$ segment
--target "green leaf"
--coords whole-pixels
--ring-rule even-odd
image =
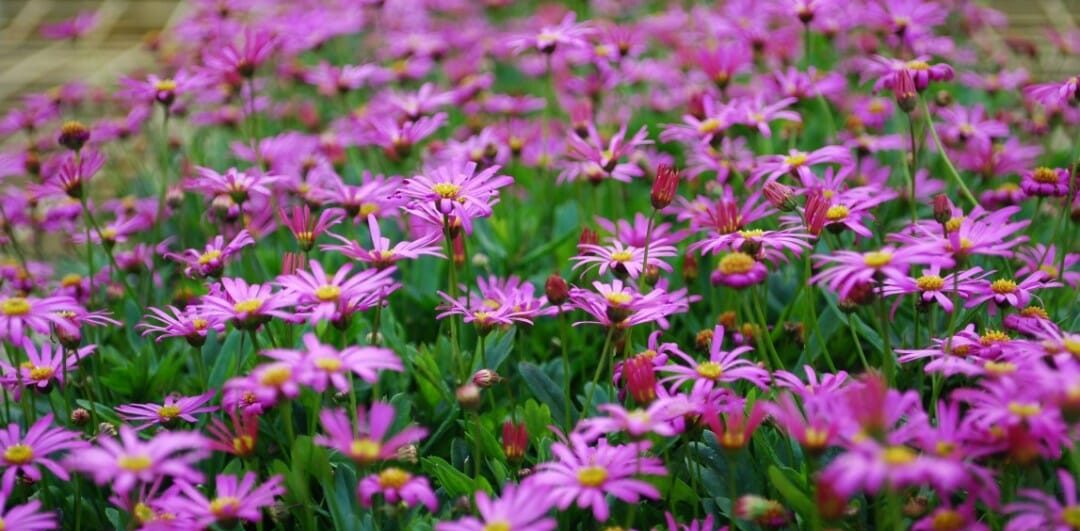
[[[461,496],[471,496],[474,491],[474,484],[473,480],[441,458],[433,456],[422,458],[422,465],[425,472],[435,478],[451,499],[457,498]]]
[[[241,339],[243,338],[243,334],[237,331],[233,331],[228,336],[218,352],[210,374],[210,388],[220,388],[229,376],[236,376],[228,374],[232,369],[235,357],[244,355],[239,351]]]
[[[773,486],[794,510],[805,518],[810,518],[815,509],[813,503],[807,494],[790,480],[787,473],[774,465],[770,465],[768,472],[768,476]],[[796,473],[788,468],[790,475]]]
[[[547,433],[552,422],[552,416],[550,408],[547,405],[538,403],[536,400],[530,398],[526,401],[522,418],[525,424],[528,434],[533,438],[537,438],[542,434]]]
[[[556,418],[565,418],[565,400],[561,388],[536,365],[528,362],[521,362],[518,366],[519,373],[532,393],[542,402],[548,406]],[[576,409],[571,403],[571,415],[576,418],[577,414]]]
[[[516,332],[516,328],[510,328],[508,332],[499,334],[487,339],[485,359],[479,361],[480,366],[484,366],[496,371],[500,368],[503,363],[509,356],[513,348]],[[475,370],[480,367],[474,367]]]

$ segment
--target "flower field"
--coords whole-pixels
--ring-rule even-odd
[[[102,87],[76,82],[24,98],[0,118],[0,427],[0,531],[278,529],[490,531],[791,529],[1080,530],[1080,251],[1079,253],[1080,78],[1040,79],[1031,73],[1033,43],[993,37],[1007,24],[1003,14],[969,0],[520,1],[496,0],[189,0],[185,16],[147,42],[155,64]],[[43,39],[79,41],[99,23],[96,12],[39,27]],[[1080,55],[1080,33],[1047,33],[1062,58]]]

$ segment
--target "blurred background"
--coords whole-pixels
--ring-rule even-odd
[[[48,90],[70,81],[82,81],[93,85],[114,82],[119,74],[142,69],[155,71],[148,45],[183,12],[183,0],[0,0],[0,113],[6,111],[24,94]],[[1080,70],[1080,64],[1060,54],[1059,43],[1048,37],[1052,30],[1062,35],[1076,34],[1071,44],[1080,50],[1080,33],[1076,33],[1080,19],[1080,0],[988,0],[983,2],[1003,12],[1009,18],[1009,27],[995,37],[1005,40],[1018,56],[1031,55],[1034,79],[1049,79],[1076,75]],[[93,15],[95,19],[90,29],[76,39],[43,36],[41,31],[58,22],[72,19],[81,13]]]

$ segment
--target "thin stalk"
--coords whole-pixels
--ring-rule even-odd
[[[934,125],[932,117],[927,103],[925,97],[920,97],[921,107],[924,114],[924,118],[929,129],[938,151],[942,158],[948,171],[949,176],[960,189],[965,198],[971,203],[972,207],[978,206],[979,204],[960,176],[949,157],[942,143]]]
[[[570,431],[572,419],[571,408],[571,381],[572,377],[567,345],[566,318],[560,305],[559,312],[560,344],[561,348],[561,354],[563,365],[563,372],[565,416],[564,429]]]
[[[588,416],[590,408],[592,404],[594,394],[603,368],[608,356],[615,329],[614,326],[609,328],[605,341],[600,353],[600,359],[592,380],[592,384],[587,394],[586,399],[582,411],[582,418]]]
[[[645,242],[645,247],[643,253],[642,270],[638,280],[638,289],[640,293],[644,289],[645,279],[648,273],[648,265],[649,251],[652,243],[651,236],[657,211],[654,209],[650,215],[647,225],[646,237]]]
[[[822,353],[830,370],[835,373],[837,370],[827,346],[827,342],[820,329],[816,306],[816,291],[813,285],[808,282],[811,275],[810,250],[808,250],[804,256],[804,271],[803,283],[806,287],[807,291],[804,304],[808,309],[809,316],[813,330],[813,333],[822,349]]]
[[[863,366],[864,371],[870,371],[870,366],[864,352],[853,322],[852,314],[848,314],[847,320],[848,328],[850,332],[852,340],[855,346],[858,355]]]
[[[106,254],[114,271],[118,274],[126,296],[132,300],[135,304],[141,308],[141,303],[136,296],[128,282],[126,277],[115,259],[112,247],[104,243],[104,237],[101,228],[97,223],[89,209],[85,196],[80,196],[80,201],[85,219],[94,230],[102,241],[102,247],[106,250]],[[87,245],[88,265],[90,262],[90,258],[92,241],[90,240],[89,229],[87,229]],[[91,279],[93,277],[91,269]]]
[[[448,261],[448,291],[450,298],[456,300],[457,292],[456,266],[454,263],[454,259],[452,239],[450,227],[449,216],[444,215],[444,221],[443,226],[446,254]],[[452,315],[448,317],[450,324],[452,354],[455,368],[461,373],[461,355],[459,349],[458,338],[457,319]]]
[[[896,374],[896,362],[891,348],[890,327],[886,308],[884,301],[883,285],[879,282],[876,303],[878,312],[879,324],[879,332],[882,337],[882,358],[885,375],[890,387],[894,385]]]

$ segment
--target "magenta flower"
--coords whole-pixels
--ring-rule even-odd
[[[661,383],[671,382],[674,389],[689,381],[702,381],[709,387],[719,382],[728,383],[745,380],[762,389],[767,389],[770,377],[767,370],[757,366],[754,362],[741,358],[742,354],[754,350],[749,346],[741,346],[729,351],[722,350],[725,328],[718,324],[713,330],[710,346],[709,360],[699,362],[687,354],[675,350],[672,354],[686,362],[686,365],[666,365],[658,368],[658,372],[665,372],[673,374],[661,380]]]
[[[151,483],[160,478],[165,477],[194,482],[201,482],[204,476],[191,466],[207,454],[205,437],[193,432],[160,432],[147,442],[140,440],[135,430],[125,425],[121,425],[119,440],[107,437],[98,437],[98,445],[69,456],[65,461],[67,468],[80,471],[89,476],[99,485],[110,484],[113,491],[122,496],[126,494],[140,482]]]
[[[219,173],[212,169],[204,167],[197,167],[198,178],[188,180],[186,187],[191,190],[199,191],[209,196],[226,195],[238,204],[242,205],[253,196],[264,198],[271,196],[271,190],[266,186],[280,180],[278,176],[242,172],[234,168],[230,168],[223,174]]]
[[[416,144],[435,133],[447,120],[447,113],[439,113],[433,116],[425,116],[413,121],[403,121],[397,120],[390,116],[374,116],[369,118],[364,122],[365,130],[360,133],[358,140],[361,144],[380,146],[391,160],[397,160],[409,155]]]
[[[790,150],[788,155],[769,155],[761,157],[752,177],[748,183],[753,187],[763,176],[767,182],[775,181],[784,175],[789,174],[803,182],[815,179],[810,167],[814,165],[827,164],[850,165],[853,161],[850,151],[846,148],[839,146],[826,146],[810,152],[805,152],[794,149]]]
[[[763,407],[768,416],[793,439],[797,440],[803,449],[816,455],[837,443],[837,436],[840,428],[839,424],[833,417],[833,412],[824,400],[804,400],[801,407],[792,397],[792,393],[784,393],[771,403],[765,403]],[[831,394],[826,394],[824,398],[829,398]]]
[[[241,78],[251,78],[259,66],[269,59],[277,45],[277,39],[268,30],[245,28],[242,44],[231,42],[223,46],[211,46],[206,48],[203,57],[203,63],[209,71],[217,75],[227,82],[238,85]]]
[[[981,105],[976,105],[970,108],[960,105],[953,105],[939,110],[937,114],[943,121],[941,132],[942,139],[950,143],[961,144],[972,141],[981,145],[988,145],[995,139],[1005,138],[1009,136],[1009,128],[1005,123],[987,118],[985,108]]]
[[[1025,97],[1052,108],[1066,108],[1071,106],[1080,99],[1080,76],[1075,76],[1062,81],[1030,85],[1024,88]]]
[[[899,491],[908,487],[930,484],[944,492],[951,492],[966,483],[966,475],[959,465],[947,460],[922,453],[904,444],[883,444],[871,439],[858,444],[833,460],[821,474],[821,479],[837,492],[849,497],[859,492],[875,494],[884,489]]]
[[[96,345],[88,345],[69,353],[65,353],[65,347],[55,346],[51,343],[45,343],[40,346],[40,351],[31,341],[25,341],[20,345],[25,351],[27,360],[19,365],[19,369],[17,375],[15,368],[5,362],[0,361],[0,368],[3,368],[8,385],[19,383],[23,386],[30,388],[35,388],[39,391],[48,391],[54,382],[63,387],[65,380],[65,374],[70,374],[77,368],[80,360],[94,352]],[[17,400],[21,389],[15,388],[15,397]]]
[[[588,122],[585,136],[574,134],[567,136],[567,155],[569,159],[558,176],[557,182],[561,183],[583,177],[593,182],[599,182],[608,177],[623,182],[630,182],[633,178],[645,174],[637,164],[620,161],[640,146],[652,144],[647,138],[648,130],[643,126],[631,139],[625,140],[628,124],[624,123],[616,133],[605,143],[594,123]]]
[[[304,350],[273,349],[262,352],[263,356],[291,364],[296,370],[298,383],[307,386],[322,394],[330,384],[339,391],[344,393],[349,391],[349,380],[346,375],[350,372],[369,383],[377,382],[379,371],[388,370],[399,372],[404,370],[401,360],[389,349],[374,347],[351,346],[339,351],[331,346],[320,343],[314,333],[308,333],[303,336]]]
[[[478,277],[477,284],[482,300],[481,304],[491,309],[498,310],[505,310],[506,316],[512,320],[529,324],[535,318],[542,315],[554,315],[558,312],[557,308],[549,305],[545,296],[536,297],[536,287],[530,282],[522,281],[518,276],[512,275],[504,279],[492,275],[486,278]]]
[[[740,289],[763,282],[767,277],[768,271],[764,264],[756,260],[751,255],[741,252],[726,253],[718,262],[715,270],[710,274],[710,280],[713,285],[722,285],[737,289]]]
[[[999,429],[1016,429],[1031,439],[1037,453],[1052,460],[1060,455],[1062,446],[1070,445],[1067,426],[1058,408],[1044,400],[1042,388],[1025,384],[1013,378],[983,379],[979,388],[964,388],[954,391],[952,397],[969,405],[968,415],[971,422],[982,430]]]
[[[635,214],[632,220],[621,219],[614,221],[599,217],[594,221],[603,229],[610,234],[611,238],[630,246],[642,248],[650,241],[655,245],[673,245],[683,239],[688,232],[680,230],[673,230],[673,224],[664,222],[655,221],[652,226],[652,231],[649,235],[649,218],[640,212]]]
[[[856,286],[872,282],[879,278],[903,281],[910,266],[914,264],[923,264],[947,268],[953,266],[953,261],[941,248],[940,244],[925,244],[901,247],[887,246],[878,251],[863,253],[851,251],[836,251],[831,255],[815,255],[818,267],[833,265],[810,278],[811,283],[823,283],[842,297],[847,297]]]
[[[129,422],[142,421],[135,429],[140,430],[159,424],[167,428],[175,427],[180,419],[193,424],[199,420],[193,415],[216,411],[219,407],[204,405],[216,396],[216,390],[211,390],[201,395],[193,396],[183,396],[171,395],[166,398],[163,404],[129,404],[115,407],[121,418]]]
[[[224,268],[230,258],[237,254],[243,247],[254,245],[255,241],[246,229],[242,229],[226,245],[224,236],[218,235],[201,251],[194,249],[188,249],[180,253],[165,253],[164,256],[184,265],[184,275],[193,278],[218,277],[224,272]]]
[[[906,71],[914,82],[916,89],[920,92],[924,91],[931,81],[944,81],[951,80],[954,76],[954,72],[951,66],[942,63],[930,65],[928,56],[920,56],[912,60],[905,61],[876,56],[873,63],[867,69],[867,74],[879,77],[874,86],[875,92],[885,89],[894,89],[902,72]]]
[[[609,495],[628,503],[637,503],[640,498],[658,499],[660,495],[653,485],[634,477],[640,474],[665,475],[666,471],[659,459],[639,455],[649,446],[647,442],[626,445],[612,446],[604,439],[599,440],[595,446],[589,446],[581,435],[572,433],[566,442],[556,442],[552,444],[551,451],[556,460],[539,464],[533,481],[539,487],[547,487],[553,505],[564,510],[574,503],[580,508],[591,508],[594,517],[601,522],[608,519],[610,512],[605,496]]]
[[[326,435],[319,435],[314,438],[316,443],[333,449],[352,459],[362,466],[393,459],[401,447],[414,443],[427,435],[428,429],[410,425],[392,436],[389,432],[393,424],[395,414],[393,405],[383,402],[374,402],[368,411],[361,407],[357,411],[357,421],[355,429],[351,424],[344,410],[323,410],[320,414],[320,420]]]
[[[596,320],[575,322],[574,326],[582,324],[597,324],[607,327],[627,328],[643,323],[657,321],[661,328],[668,328],[666,316],[687,311],[691,300],[685,288],[669,293],[659,283],[657,288],[647,294],[638,293],[630,284],[624,284],[622,280],[616,279],[609,284],[605,284],[598,281],[593,283],[596,292],[573,287],[570,292],[570,302],[572,306],[590,314]]]
[[[834,393],[842,389],[849,381],[847,372],[841,371],[834,374],[828,373],[820,375],[809,365],[804,365],[803,368],[807,382],[792,372],[782,370],[778,370],[773,373],[774,382],[778,387],[792,391],[805,402],[812,402],[820,400],[830,400]]]
[[[322,209],[316,219],[312,219],[310,207],[306,203],[301,205],[294,205],[291,212],[279,207],[278,214],[283,224],[293,235],[301,251],[307,252],[311,250],[319,236],[326,232],[328,228],[341,222],[345,212],[341,209],[335,208]]]
[[[473,162],[456,163],[452,162],[445,165],[427,170],[425,175],[417,175],[411,179],[406,179],[397,193],[402,196],[411,198],[416,201],[434,203],[438,210],[445,215],[455,214],[465,225],[470,225],[472,212],[468,210],[466,206],[476,207],[483,218],[491,215],[491,206],[497,199],[497,190],[513,183],[513,178],[503,175],[497,175],[499,167],[493,166],[477,173],[477,164]]]
[[[610,246],[587,244],[579,245],[579,255],[570,258],[575,262],[574,269],[591,264],[587,269],[599,265],[598,273],[604,276],[610,269],[617,277],[637,279],[642,273],[645,249],[624,245],[619,240],[611,240]],[[673,266],[660,259],[677,256],[677,249],[669,245],[653,245],[648,248],[649,258],[649,264],[670,272]]]
[[[1041,529],[1059,531],[1066,531],[1077,528],[1080,523],[1080,498],[1077,494],[1076,478],[1067,469],[1058,469],[1057,474],[1063,497],[1058,499],[1039,489],[1023,489],[1018,492],[1024,499],[1007,505],[1004,510],[1012,516],[1005,527],[1006,531],[1022,531],[1034,529]]]
[[[276,282],[285,289],[282,295],[298,307],[298,315],[314,323],[329,320],[340,322],[348,318],[354,310],[358,309],[358,302],[363,300],[363,306],[369,307],[387,294],[394,283],[392,276],[396,269],[367,269],[350,276],[351,264],[343,265],[332,277],[328,277],[318,262],[314,261],[310,262],[310,271],[298,271],[294,274],[279,277]]]
[[[719,88],[726,88],[735,76],[746,71],[752,66],[753,60],[752,50],[741,40],[735,40],[724,45],[710,47],[706,46],[698,48],[693,58],[696,65]]]
[[[274,293],[269,285],[249,284],[242,278],[222,278],[220,284],[214,286],[210,293],[203,298],[201,307],[203,312],[211,318],[231,322],[238,328],[246,330],[255,329],[273,317],[289,320],[292,316],[280,309],[293,303],[291,298],[280,293]]]
[[[95,11],[81,11],[73,17],[69,19],[55,23],[42,25],[40,29],[40,33],[44,38],[52,40],[65,40],[69,39],[74,40],[84,36],[92,31],[97,27],[99,20],[99,14]]]
[[[645,409],[628,410],[617,404],[600,404],[597,409],[608,416],[584,418],[575,429],[588,442],[610,433],[624,432],[633,439],[640,439],[651,433],[666,437],[672,437],[682,432],[670,423],[671,419],[681,416],[690,410],[688,403],[682,398],[665,397],[656,399]]]
[[[369,475],[360,480],[357,490],[358,499],[363,507],[371,507],[376,494],[381,494],[385,502],[392,505],[403,504],[407,507],[413,507],[422,504],[434,513],[438,508],[438,501],[426,477],[414,475],[402,469],[395,467],[388,467],[377,473]]]
[[[377,218],[373,215],[368,215],[367,219],[372,242],[372,246],[370,250],[363,247],[357,242],[346,237],[331,233],[330,236],[342,242],[342,245],[321,245],[320,249],[327,251],[337,251],[350,258],[373,266],[379,269],[384,269],[392,266],[401,260],[413,260],[425,255],[446,258],[440,251],[441,234],[437,232],[432,232],[412,241],[402,241],[392,246],[389,238],[382,237]]]
[[[66,153],[60,157],[60,161],[54,172],[47,177],[43,190],[63,194],[76,199],[83,197],[85,188],[90,181],[102,168],[107,160],[105,156],[100,150],[85,148],[77,156],[73,153]]]
[[[909,236],[902,233],[891,235],[890,239],[905,242],[921,243],[927,240],[941,241],[949,252],[958,258],[980,255],[1011,257],[1013,253],[1012,248],[1027,241],[1029,237],[1022,235],[1012,237],[1030,224],[1032,220],[1010,221],[1011,216],[1020,211],[1019,207],[1008,207],[990,212],[978,206],[965,216],[961,208],[955,206],[952,210],[952,216],[944,225],[946,234],[941,236],[941,225],[935,222],[917,225],[916,236]]]
[[[23,531],[45,531],[57,529],[56,515],[51,512],[39,512],[41,505],[40,501],[34,500],[25,504],[13,506],[10,510],[6,509],[9,490],[0,491],[0,522],[4,522],[5,529]]]
[[[50,413],[45,415],[30,427],[25,436],[21,436],[19,426],[15,424],[9,424],[6,430],[0,431],[0,447],[3,451],[0,468],[5,468],[1,492],[6,493],[11,492],[18,475],[24,475],[31,480],[37,482],[43,478],[39,466],[44,467],[62,480],[67,481],[69,476],[65,468],[59,465],[53,456],[59,451],[83,449],[86,445],[79,433],[52,426],[54,416]]]
[[[1022,248],[1018,253],[1018,258],[1023,262],[1023,266],[1015,272],[1017,277],[1022,277],[1037,270],[1043,272],[1048,280],[1062,280],[1069,286],[1074,288],[1080,284],[1080,272],[1070,270],[1080,261],[1080,254],[1074,253],[1066,253],[1063,262],[1065,271],[1058,271],[1059,257],[1059,249],[1053,245],[1048,246],[1040,243],[1030,247]]]
[[[801,117],[797,112],[786,109],[798,100],[794,98],[784,98],[770,104],[766,104],[763,96],[759,95],[751,100],[744,100],[735,111],[737,122],[757,129],[766,138],[773,136],[769,125],[772,121],[781,120],[797,123],[802,123]]]
[[[1058,282],[1044,282],[1045,274],[1040,270],[1030,274],[1018,283],[1012,279],[1000,278],[993,281],[985,280],[978,280],[965,307],[971,308],[988,301],[992,302],[995,307],[1006,306],[1021,308],[1028,305],[1034,290],[1063,286]]]
[[[225,331],[225,322],[216,316],[205,313],[200,305],[190,305],[181,310],[171,305],[166,307],[169,312],[153,307],[146,308],[152,315],[144,316],[147,320],[137,324],[136,328],[143,329],[142,335],[158,334],[154,342],[160,342],[163,338],[174,337],[183,337],[191,346],[198,347],[204,344],[208,333],[212,330],[219,334]],[[158,324],[151,323],[150,319],[156,320]]]
[[[980,281],[993,273],[977,267],[971,268],[958,273],[941,276],[941,267],[935,265],[925,269],[919,277],[904,277],[900,279],[887,279],[883,285],[882,294],[886,296],[914,294],[918,294],[920,301],[924,303],[936,302],[947,312],[953,312],[952,297],[954,293],[961,300],[967,301],[980,287]]]
[[[1070,183],[1069,184],[1070,170],[1063,168],[1056,168],[1040,167],[1032,171],[1022,172],[1021,187],[1026,194],[1035,197],[1064,197],[1069,193]]]
[[[304,75],[304,80],[308,83],[317,87],[320,94],[331,97],[346,93],[360,88],[366,85],[381,85],[390,79],[389,72],[373,64],[335,66],[322,59],[318,65],[309,69]]]
[[[285,362],[273,362],[255,367],[251,374],[241,377],[235,377],[227,381],[224,387],[225,392],[223,397],[222,404],[225,409],[243,408],[246,412],[250,410],[257,412],[275,405],[282,399],[292,399],[299,395],[300,389],[297,371],[291,363]]]
[[[720,233],[710,230],[706,238],[687,247],[688,252],[699,251],[703,254],[736,251],[747,254],[760,261],[767,260],[775,265],[787,260],[785,251],[790,252],[796,256],[800,256],[804,250],[811,247],[807,240],[812,239],[811,235],[794,228],[775,230],[745,229],[727,233]]]
[[[181,479],[176,484],[177,496],[168,498],[163,503],[164,508],[189,518],[199,526],[208,527],[216,523],[226,526],[235,524],[239,520],[258,523],[262,518],[262,510],[273,505],[278,497],[285,493],[282,476],[278,475],[273,476],[260,485],[256,486],[257,476],[255,472],[246,472],[241,479],[236,476],[228,474],[218,474],[215,479],[215,497],[211,499],[202,494],[196,487],[186,480]]]
[[[78,334],[78,328],[62,315],[61,312],[77,312],[82,309],[75,300],[68,296],[58,296],[42,298],[28,296],[26,297],[14,295],[0,298],[0,340],[7,340],[16,345],[26,343],[30,331],[46,335],[50,334],[52,324],[71,334]]]
[[[723,104],[717,101],[712,95],[706,94],[701,100],[701,117],[690,114],[682,115],[683,124],[668,124],[658,138],[663,142],[679,141],[692,145],[712,142],[715,137],[722,134],[735,123],[735,109],[729,104]]]
[[[207,78],[199,73],[191,73],[181,68],[173,75],[169,77],[163,77],[151,74],[144,80],[129,78],[120,79],[125,89],[120,93],[133,101],[149,103],[157,103],[163,106],[166,110],[170,109],[179,97],[196,92],[206,87]]]
[[[588,43],[586,37],[592,35],[594,31],[588,22],[576,23],[576,13],[569,11],[556,26],[543,26],[538,33],[524,35],[510,39],[507,43],[516,54],[534,48],[543,54],[552,54],[558,49],[587,47]]]
[[[436,524],[436,531],[489,531],[497,529],[511,529],[515,531],[553,531],[556,527],[556,521],[547,514],[552,505],[551,497],[547,495],[546,489],[537,485],[531,480],[527,479],[519,484],[508,483],[503,487],[501,496],[493,498],[483,491],[477,491],[475,495],[476,507],[480,517],[468,516],[453,522],[440,522]]]

